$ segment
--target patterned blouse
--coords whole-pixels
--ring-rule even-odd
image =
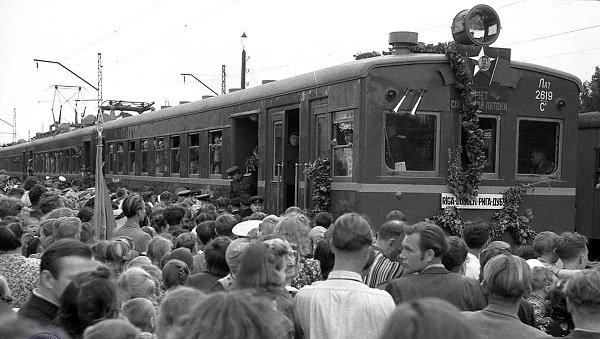
[[[291,286],[299,290],[306,285],[309,285],[316,281],[322,281],[322,275],[319,261],[314,259],[300,257],[300,269],[298,275],[291,280]]]
[[[19,308],[30,298],[32,290],[39,286],[39,277],[40,259],[31,258],[27,258],[20,254],[0,254],[0,273],[7,281],[13,300],[11,306],[14,308]]]
[[[550,301],[543,298],[536,294],[532,293],[525,299],[533,306],[535,322],[535,327],[545,332],[548,325],[552,320],[548,315],[549,310],[550,306]]]

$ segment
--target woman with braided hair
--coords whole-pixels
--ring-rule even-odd
[[[176,287],[184,285],[188,278],[190,273],[190,270],[188,265],[182,261],[177,259],[170,259],[164,266],[162,272],[163,283],[166,290],[170,290]]]

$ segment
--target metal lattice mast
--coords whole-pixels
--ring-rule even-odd
[[[224,65],[222,65],[222,75],[221,92],[222,94],[226,94],[226,66]]]

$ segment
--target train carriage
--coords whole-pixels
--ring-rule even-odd
[[[391,33],[393,54],[359,60],[220,96],[107,122],[103,126],[105,159],[104,170],[107,181],[134,188],[153,186],[159,191],[181,187],[200,188],[216,197],[229,195],[229,182],[225,169],[235,165],[246,170],[264,196],[266,212],[281,213],[290,205],[312,209],[311,184],[303,171],[317,159],[329,159],[331,166],[331,212],[335,215],[350,211],[367,214],[375,227],[383,222],[386,212],[395,209],[403,211],[411,223],[434,216],[446,205],[461,204],[463,219],[489,219],[502,205],[502,192],[519,184],[544,181],[548,184],[527,192],[519,213],[529,210],[530,224],[535,230],[565,231],[575,229],[576,180],[579,79],[569,74],[536,65],[518,62],[500,56],[505,50],[480,47],[473,63],[473,89],[477,92],[479,105],[479,125],[482,130],[483,151],[486,157],[478,196],[472,201],[459,201],[451,194],[446,182],[452,157],[450,151],[464,144],[468,133],[461,127],[461,94],[456,88],[457,79],[446,54],[412,53],[417,33]],[[2,166],[13,173],[24,173],[31,158],[35,175],[76,174],[77,164],[71,160],[66,168],[55,165],[75,154],[80,154],[82,164],[93,170],[96,143],[94,127],[83,129],[2,149]],[[287,141],[297,132],[299,139],[297,149]],[[481,58],[488,53],[499,53],[493,58]],[[487,60],[489,67],[482,67],[480,60]]]

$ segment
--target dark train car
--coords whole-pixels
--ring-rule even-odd
[[[387,212],[394,209],[404,211],[410,223],[432,217],[453,200],[447,185],[450,151],[465,143],[466,135],[461,125],[460,94],[455,87],[457,80],[450,66],[450,59],[442,54],[412,53],[417,33],[395,33],[390,35],[394,49],[393,55],[363,59],[224,95],[140,115],[106,122],[104,126],[104,171],[107,181],[135,188],[153,185],[159,192],[179,187],[200,188],[216,197],[229,195],[229,180],[224,170],[235,165],[247,172],[265,198],[265,210],[270,213],[281,213],[290,205],[312,209],[311,186],[302,171],[317,158],[330,159],[332,183],[330,211],[335,215],[353,211],[368,215],[375,229],[381,224]],[[519,214],[531,209],[535,216],[529,224],[536,230],[572,231],[575,226],[578,97],[582,82],[570,74],[532,64],[511,61],[509,56],[500,57],[500,49],[481,47],[479,56],[473,58],[473,88],[480,104],[479,125],[482,130],[486,160],[476,202],[461,207],[463,220],[488,219],[502,206],[502,191],[520,184],[546,180],[548,185],[531,190],[524,197]],[[17,172],[26,170],[29,159],[33,159],[35,175],[70,173],[82,163],[92,169],[95,149],[94,128],[90,127],[0,150],[1,158]],[[490,67],[477,69],[485,53],[499,53],[486,61]],[[62,162],[74,154],[80,154],[82,161]],[[298,134],[298,146],[289,143],[293,134]]]
[[[577,206],[576,231],[596,240],[600,239],[600,112],[588,112],[579,115],[579,134],[578,161]]]

